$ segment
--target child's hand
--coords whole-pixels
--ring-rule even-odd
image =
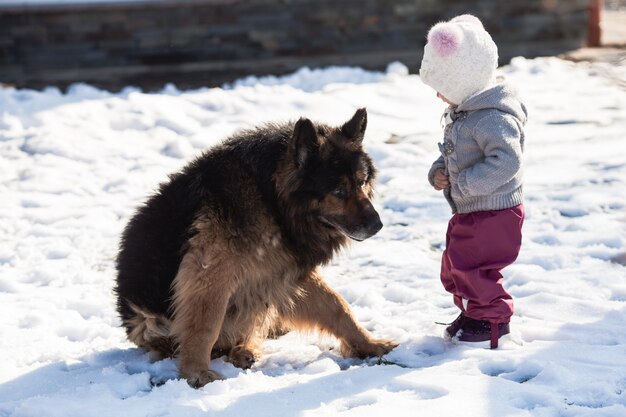
[[[439,168],[435,170],[434,179],[434,187],[437,191],[449,188],[450,187],[449,176],[445,174],[445,172],[443,168]]]

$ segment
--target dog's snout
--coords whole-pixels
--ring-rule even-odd
[[[378,213],[369,200],[367,200],[363,206],[362,211],[363,226],[368,236],[373,236],[381,230],[383,226],[382,222]]]
[[[369,232],[373,235],[377,233],[382,229],[383,225],[383,224],[378,216],[373,220],[368,225]]]
[[[368,234],[371,236],[375,235],[377,233],[382,229],[383,225],[382,221],[381,221],[379,216],[375,211],[373,214],[369,219],[367,225]]]

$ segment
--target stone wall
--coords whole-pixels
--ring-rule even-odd
[[[118,3],[86,3],[46,5],[23,5],[0,2],[0,82],[24,87],[39,88],[49,85],[65,86],[80,81],[115,90],[127,85],[137,85],[147,89],[158,89],[170,81],[181,88],[218,85],[245,75],[282,74],[304,66],[352,65],[381,70],[390,62],[398,60],[408,65],[413,73],[417,71],[428,28],[436,21],[469,11],[481,18],[499,46],[502,64],[518,55],[528,56],[551,55],[582,46],[586,37],[588,0],[481,0],[469,1],[447,0],[183,0],[129,1]]]

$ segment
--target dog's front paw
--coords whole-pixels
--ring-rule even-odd
[[[216,380],[220,380],[224,379],[222,375],[215,371],[208,369],[205,369],[197,371],[181,371],[180,376],[185,379],[190,386],[194,388],[199,388],[207,384]]]
[[[366,341],[358,343],[349,343],[344,340],[341,344],[341,352],[344,357],[355,357],[363,359],[369,357],[379,357],[388,353],[396,347],[398,346],[398,343],[387,339],[370,339]]]

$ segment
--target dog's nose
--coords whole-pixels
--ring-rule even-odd
[[[377,233],[382,229],[383,225],[378,215],[375,216],[375,217],[370,220],[367,227],[368,231],[368,233],[371,237]]]

